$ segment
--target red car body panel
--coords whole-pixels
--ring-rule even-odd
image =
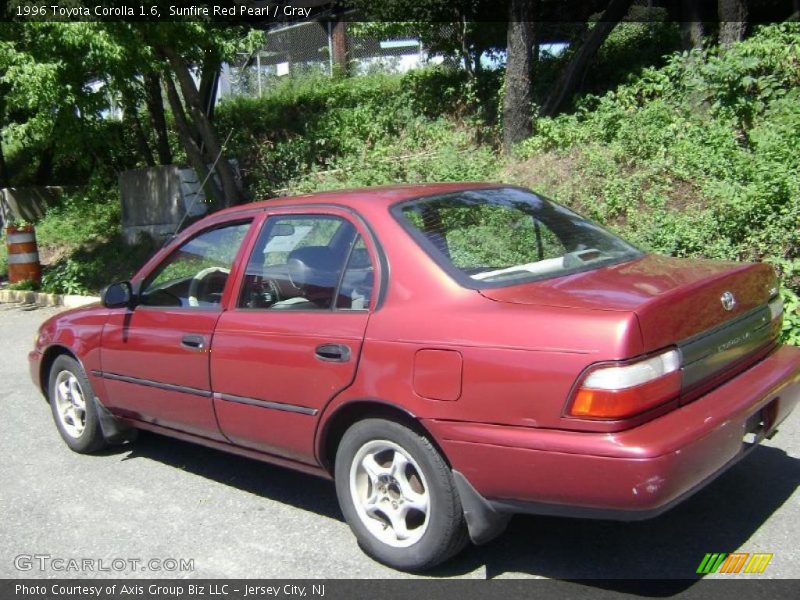
[[[306,462],[315,463],[313,443],[317,413],[353,380],[369,315],[365,312],[338,315],[327,311],[288,313],[260,311],[256,321],[250,310],[234,310],[223,313],[214,336],[211,377],[215,393],[214,404],[221,431],[234,443]],[[342,363],[322,363],[313,353],[323,338],[326,343],[343,343],[351,348],[352,360]],[[279,410],[267,411],[261,406],[226,400],[225,396],[235,396],[306,408],[314,413],[308,414]]]
[[[445,450],[455,469],[463,473],[480,493],[491,498],[617,511],[649,511],[667,505],[709,478],[741,455],[747,418],[771,403],[772,423],[767,427],[771,432],[794,408],[800,395],[800,348],[784,347],[736,378],[720,386],[702,398],[635,428],[618,433],[594,434],[444,421],[423,421]],[[509,477],[507,473],[529,473],[531,477]]]
[[[142,306],[133,311],[110,311],[102,336],[101,362],[105,380],[106,396],[103,403],[110,411],[125,417],[137,419],[215,439],[222,439],[212,405],[208,353],[191,351],[182,345],[182,338],[187,335],[200,336],[209,347],[220,312],[215,311],[168,309]],[[155,382],[205,392],[205,396],[149,386],[145,392],[142,381]],[[141,381],[134,382],[111,378],[115,376],[134,378]]]
[[[506,302],[560,306],[582,309],[633,311],[639,319],[645,352],[663,347],[676,339],[680,340],[718,325],[764,303],[768,289],[774,285],[774,271],[766,264],[738,263],[697,259],[687,260],[655,255],[646,255],[640,259],[606,268],[524,285],[489,290],[482,292],[488,297]],[[732,312],[721,311],[717,303],[703,301],[704,297],[718,298],[733,285],[735,281],[737,303]],[[698,290],[702,290],[703,296],[698,296]]]
[[[682,407],[677,400],[625,422],[574,419],[565,413],[573,386],[589,364],[640,357],[744,314],[768,301],[776,280],[769,266],[645,256],[629,262],[563,277],[480,291],[460,286],[410,236],[389,211],[396,202],[429,195],[498,186],[490,184],[436,184],[340,191],[263,202],[221,211],[195,224],[157,254],[131,280],[136,287],[179,244],[211,226],[252,219],[227,281],[219,310],[90,307],[57,315],[43,325],[36,348],[30,355],[32,378],[44,388],[48,357],[64,348],[80,359],[102,404],[118,417],[142,427],[319,474],[329,473],[331,424],[355,403],[394,407],[425,428],[450,463],[484,497],[499,504],[520,502],[541,507],[560,505],[635,514],[669,505],[745,453],[742,438],[750,418],[769,405],[770,422],[761,434],[770,434],[800,398],[800,349],[764,347],[756,362]],[[376,286],[369,312],[323,311],[287,312],[236,308],[246,263],[264,221],[277,214],[333,214],[349,220],[362,235],[375,269]],[[352,351],[349,362],[324,362],[313,354],[322,343],[344,344]],[[719,304],[720,294],[734,287],[739,304],[727,313]],[[180,342],[185,335],[203,336],[202,351],[187,350]]]

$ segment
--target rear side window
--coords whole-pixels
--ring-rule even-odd
[[[355,242],[342,278],[336,304],[337,309],[358,310],[370,309],[373,295],[374,281],[374,270],[369,253],[362,237],[359,235]]]
[[[442,267],[462,284],[473,288],[496,287],[564,275],[633,259],[641,255],[640,251],[597,225],[558,205],[533,193],[515,187],[464,191],[452,194],[424,198],[396,205],[391,211],[418,242]]]
[[[355,310],[369,308],[372,289],[372,265],[368,254],[354,225],[345,219],[328,215],[288,215],[272,217],[267,221],[259,236],[247,265],[238,307],[243,308],[277,310]]]

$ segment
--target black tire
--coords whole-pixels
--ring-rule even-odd
[[[453,556],[464,548],[469,540],[461,503],[449,468],[437,450],[426,437],[398,423],[381,419],[366,419],[351,426],[345,433],[337,449],[335,465],[335,480],[338,498],[341,509],[362,550],[377,561],[400,570],[419,571],[429,569]],[[418,467],[425,482],[428,501],[427,524],[419,539],[407,547],[396,547],[385,542],[368,529],[355,506],[356,500],[351,492],[351,469],[360,451],[371,443],[379,443],[384,441],[399,446],[416,464],[412,468]]]
[[[61,355],[54,360],[49,373],[48,390],[48,397],[56,426],[62,438],[69,448],[78,453],[86,454],[95,452],[106,447],[107,443],[102,432],[94,401],[94,393],[86,375],[78,361],[68,355]],[[82,430],[78,435],[74,430],[70,431],[69,425],[59,414],[59,404],[56,387],[61,373],[67,378],[67,373],[72,375],[76,380],[83,398],[85,409],[81,419],[77,419],[84,424]]]

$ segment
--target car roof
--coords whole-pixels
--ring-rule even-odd
[[[357,188],[320,192],[295,196],[279,197],[236,206],[217,212],[214,216],[232,215],[238,212],[279,207],[324,204],[332,204],[350,207],[357,210],[361,205],[367,204],[373,207],[382,205],[387,207],[399,202],[416,198],[468,190],[504,187],[504,184],[480,182],[460,182],[456,183],[441,183],[407,184]]]

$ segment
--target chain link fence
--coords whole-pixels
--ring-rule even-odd
[[[219,99],[235,96],[262,96],[281,78],[301,76],[310,73],[321,73],[329,76],[335,69],[335,36],[333,23],[312,21],[294,24],[268,31],[263,47],[252,53],[239,55],[237,60],[223,66],[220,80]],[[374,72],[402,72],[421,67],[431,62],[439,62],[439,57],[429,57],[419,40],[409,37],[382,37],[359,33],[357,28],[347,27],[346,32],[346,56],[348,72],[353,76]],[[442,27],[453,27],[444,23]]]

